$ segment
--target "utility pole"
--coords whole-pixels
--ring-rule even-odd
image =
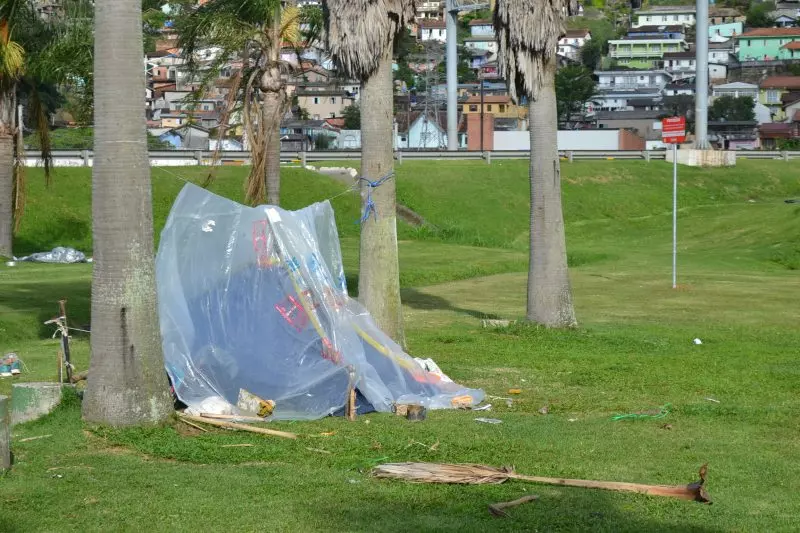
[[[487,0],[446,0],[444,14],[446,22],[446,74],[447,96],[447,150],[452,151],[458,150],[458,134],[457,130],[458,124],[457,116],[458,106],[457,90],[458,80],[457,73],[458,55],[457,51],[458,13],[486,9],[493,5]]]
[[[708,96],[708,42],[709,38],[708,21],[708,0],[696,0],[696,66],[695,89],[695,149],[709,149],[709,144],[707,138]]]
[[[447,149],[450,151],[457,151],[458,147],[457,132],[457,87],[458,83],[457,72],[457,64],[458,60],[457,47],[457,23],[458,11],[454,4],[454,0],[446,0],[445,14],[446,24],[446,76],[447,98]]]

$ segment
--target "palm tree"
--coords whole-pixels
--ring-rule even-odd
[[[369,311],[381,329],[397,342],[403,344],[402,312],[399,289],[399,273],[396,222],[396,193],[393,175],[393,102],[392,57],[394,39],[413,17],[415,9],[413,0],[328,0],[323,3],[328,47],[334,61],[344,74],[360,80],[362,84],[360,108],[362,149],[361,170],[361,191],[364,214],[361,231],[358,297]]]
[[[576,325],[568,273],[566,247],[561,199],[560,170],[557,146],[557,107],[555,89],[555,76],[557,68],[557,42],[565,34],[564,19],[569,13],[576,11],[577,5],[560,0],[497,0],[494,15],[494,24],[499,44],[498,62],[502,76],[508,81],[510,95],[514,101],[527,96],[529,103],[531,207],[530,224],[530,257],[528,283],[527,320],[550,327],[567,327]]]
[[[60,4],[61,16],[46,21],[40,17],[29,0],[6,0],[0,3],[0,139],[0,257],[12,255],[13,235],[18,228],[24,211],[25,197],[23,138],[20,119],[34,129],[44,165],[46,183],[50,182],[49,112],[53,110],[53,94],[57,95],[56,86],[81,78],[91,78],[91,48],[92,44],[91,23],[91,5],[85,0],[65,0]],[[25,116],[18,113],[20,105],[26,110]]]
[[[287,96],[285,75],[296,67],[281,58],[283,45],[296,46],[303,36],[299,26],[308,12],[282,0],[212,0],[194,10],[182,14],[178,20],[179,45],[191,74],[200,78],[200,88],[195,96],[201,96],[212,82],[217,81],[221,69],[230,64],[232,57],[240,58],[243,66],[233,77],[223,121],[235,114],[241,114],[252,157],[252,167],[246,183],[246,202],[253,203],[265,201],[274,205],[279,205],[280,179],[280,122],[290,102]],[[206,59],[199,53],[203,50],[213,50],[213,58]],[[226,123],[220,129],[220,138],[225,134]]]
[[[18,106],[23,99],[27,105],[28,116],[39,133],[47,179],[49,180],[49,145],[47,133],[47,113],[40,91],[42,85],[35,72],[35,61],[52,36],[28,0],[6,0],[0,4],[0,86],[0,257],[12,255],[14,232],[17,228],[24,210],[25,193],[21,130],[19,120]]]
[[[170,416],[172,407],[164,365],[156,303],[156,295],[151,190],[143,100],[145,81],[140,0],[97,0],[95,14],[95,151],[92,185],[92,210],[94,249],[91,313],[92,324],[90,376],[82,407],[84,420],[118,426],[162,422]]]

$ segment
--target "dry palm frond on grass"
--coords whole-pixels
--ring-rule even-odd
[[[640,493],[649,495],[670,497],[707,503],[712,502],[704,486],[706,479],[707,465],[702,466],[699,473],[700,477],[699,481],[685,485],[668,486],[618,482],[543,477],[518,474],[508,467],[499,469],[487,466],[474,464],[456,464],[412,463],[390,463],[379,465],[373,469],[372,474],[378,478],[400,479],[418,483],[473,484],[499,484],[511,479],[554,485]]]

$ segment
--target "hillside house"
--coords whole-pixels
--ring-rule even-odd
[[[580,60],[580,51],[587,41],[591,40],[591,32],[587,29],[578,29],[574,30],[567,30],[564,36],[558,41],[558,53],[563,56],[571,60],[576,61]]]
[[[446,42],[446,24],[444,20],[440,19],[424,19],[419,22],[418,27],[418,39],[421,41],[427,41]]]
[[[646,37],[627,37],[619,40],[609,40],[609,56],[621,64],[636,68],[651,68],[661,61],[665,53],[672,53],[685,51],[688,47],[686,41],[682,39],[666,39]]]
[[[632,25],[636,27],[656,25],[654,26],[680,24],[686,26],[694,26],[696,22],[695,14],[696,10],[694,6],[660,6],[649,9],[639,11],[635,13],[636,22]]]
[[[785,120],[783,96],[788,93],[796,91],[800,91],[800,76],[771,76],[762,81],[759,85],[759,101],[770,109],[774,121],[780,121]]]
[[[746,20],[746,16],[737,9],[715,5],[710,5],[708,9],[708,15],[709,25],[718,25],[732,23],[744,23]]]
[[[598,91],[603,91],[640,88],[661,89],[672,80],[672,76],[664,70],[611,70],[609,71],[595,71],[594,73],[598,79],[598,83],[597,87]]]
[[[800,43],[800,28],[757,28],[743,33],[737,37],[738,49],[738,58],[740,62],[791,59],[800,59],[800,46],[793,43]]]
[[[759,93],[759,89],[758,85],[741,82],[733,82],[731,83],[717,85],[712,88],[712,97],[730,96],[738,98],[739,97],[750,97],[754,99],[754,101],[758,100]]]
[[[665,39],[676,39],[680,40],[685,39],[685,26],[678,24],[674,25],[648,25],[636,27],[632,27],[627,30],[627,36],[636,38],[647,37]]]
[[[312,88],[299,89],[295,92],[299,107],[307,111],[310,117],[315,120],[331,118],[341,117],[345,108],[356,103],[356,97],[340,88],[328,88],[324,87],[320,88]]]
[[[416,2],[416,19],[420,20],[434,18],[441,18],[442,14],[442,3],[438,0],[425,0]]]
[[[523,118],[527,113],[527,108],[513,104],[510,96],[506,95],[484,95],[483,110],[484,114],[490,113],[499,118]],[[469,96],[462,104],[462,112],[464,115],[477,114],[481,114],[481,100],[480,96]]]
[[[474,19],[468,23],[471,37],[494,37],[495,34],[492,20],[482,19]]]
[[[709,26],[709,39],[728,39],[742,34],[744,26],[742,22],[735,22],[733,23],[717,24]]]

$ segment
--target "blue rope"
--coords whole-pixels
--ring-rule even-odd
[[[359,178],[359,181],[366,182],[368,186],[366,202],[362,216],[359,222],[361,225],[369,219],[371,213],[376,221],[377,219],[377,213],[374,202],[372,198],[372,191],[390,179],[394,176],[394,169],[387,174],[381,178],[375,181],[371,181],[363,176]]]

